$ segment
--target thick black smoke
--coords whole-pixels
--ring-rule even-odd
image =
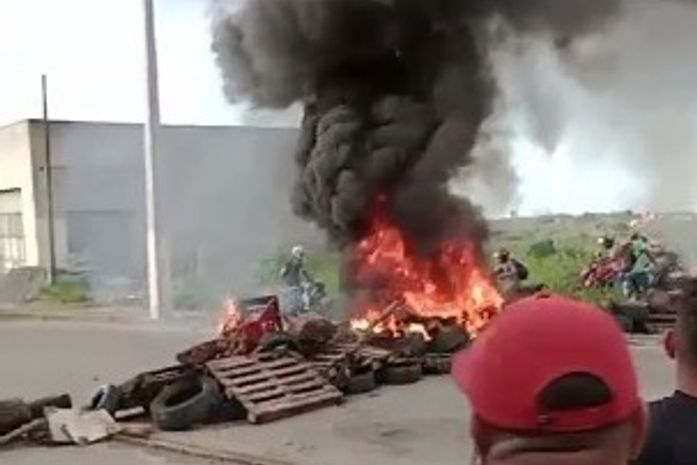
[[[227,95],[233,100],[246,99],[261,107],[283,108],[300,101],[304,106],[304,121],[295,157],[300,171],[292,202],[297,213],[320,224],[340,246],[359,238],[377,198],[385,198],[391,218],[403,227],[423,253],[446,238],[461,234],[479,243],[486,237],[486,227],[478,208],[448,192],[448,181],[457,169],[473,161],[470,155],[481,123],[489,112],[495,90],[488,77],[477,34],[487,19],[498,15],[523,31],[546,31],[564,39],[602,23],[614,11],[616,2],[597,0],[252,0],[219,2],[213,29],[213,48],[225,78]]]

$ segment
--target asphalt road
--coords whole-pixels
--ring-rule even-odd
[[[353,465],[357,463],[370,463],[378,465],[419,465],[425,463],[452,465],[464,463],[471,450],[467,435],[468,407],[446,377],[427,379],[415,385],[398,388],[385,387],[371,395],[349,399],[347,404],[263,426],[242,424],[213,427],[193,432],[157,435],[158,439],[198,447],[261,456],[297,465]],[[206,337],[200,330],[183,327],[124,326],[71,323],[15,322],[0,321],[0,398],[19,396],[31,398],[67,391],[80,403],[87,401],[96,387],[107,382],[120,382],[143,370],[167,365],[174,361],[175,353]],[[178,456],[154,455],[139,449],[109,443],[87,448],[35,449],[23,448],[0,453],[0,465],[120,465],[126,463],[134,465],[197,464]],[[670,391],[672,384],[671,367],[663,355],[655,339],[643,339],[631,343],[646,398],[654,398]]]
[[[81,405],[87,402],[97,387],[108,382],[120,383],[141,371],[174,363],[174,354],[202,338],[202,333],[184,328],[155,328],[149,325],[140,328],[131,326],[60,323],[0,321],[0,398],[22,397],[29,399],[65,392],[72,393],[75,403]],[[23,448],[0,453],[0,465],[166,465],[187,465],[195,462],[174,456],[154,455],[140,449],[114,444],[102,444],[86,448],[27,449]]]

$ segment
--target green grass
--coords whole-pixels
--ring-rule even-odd
[[[542,283],[555,292],[603,305],[609,301],[621,299],[621,294],[613,289],[587,289],[583,287],[580,276],[582,271],[592,260],[597,248],[596,240],[598,236],[594,230],[579,230],[542,228],[535,231],[529,231],[519,234],[504,233],[495,235],[486,248],[490,257],[497,248],[506,247],[529,267],[530,275],[530,282]],[[339,277],[340,255],[336,252],[329,252],[321,250],[308,250],[308,264],[311,274],[326,284],[328,292],[332,295],[339,294]],[[261,284],[266,285],[279,283],[278,273],[287,257],[286,253],[280,253],[260,263],[258,279]],[[613,224],[614,228],[621,229],[618,225]]]
[[[541,242],[534,235],[516,240],[511,240],[492,245],[492,250],[501,247],[506,247],[517,257],[523,261],[529,268],[531,281],[545,284],[552,291],[592,302],[598,304],[604,304],[611,300],[619,300],[620,294],[613,289],[583,288],[580,276],[582,271],[592,260],[597,247],[595,240],[590,234],[567,234],[553,238],[554,250],[550,250],[547,245],[541,246]],[[545,237],[544,241],[551,240]]]
[[[42,298],[46,300],[63,304],[71,304],[86,303],[90,300],[89,295],[89,289],[85,284],[58,280],[55,284],[45,287],[42,291]]]

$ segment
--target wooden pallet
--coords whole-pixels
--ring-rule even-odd
[[[341,403],[344,395],[333,386],[308,363],[291,354],[260,353],[249,356],[235,356],[208,362],[207,367],[210,372],[222,385],[228,399],[236,398],[248,410],[248,420],[252,423],[265,423],[320,408]]]
[[[308,361],[313,368],[321,375],[327,379],[336,386],[342,374],[350,370],[350,351],[344,348],[335,346],[331,346],[319,353],[314,354]]]
[[[312,355],[308,361],[323,375],[333,380],[341,369],[363,372],[367,369],[374,371],[381,369],[388,361],[392,353],[386,350],[369,346],[360,346],[356,344],[331,344],[322,351]]]

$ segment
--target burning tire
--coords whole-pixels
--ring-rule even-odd
[[[299,351],[300,346],[297,338],[285,332],[278,332],[274,333],[266,333],[261,339],[259,343],[258,350],[264,352],[269,352],[278,349],[283,348],[294,351]]]
[[[162,391],[152,402],[150,408],[152,420],[159,429],[166,431],[179,431],[188,429],[197,424],[204,423],[213,417],[213,412],[222,405],[222,396],[216,382],[208,377],[192,377],[166,387]]]
[[[458,326],[452,326],[441,329],[430,344],[430,352],[437,353],[452,353],[464,348],[469,344],[470,338],[466,330]]]
[[[376,389],[377,385],[374,372],[370,371],[366,373],[353,375],[347,381],[345,392],[350,395],[362,394],[370,392]]]
[[[415,365],[395,366],[389,366],[385,369],[384,382],[389,385],[403,385],[416,383],[422,379],[423,375],[423,370],[421,364],[413,364]]]

